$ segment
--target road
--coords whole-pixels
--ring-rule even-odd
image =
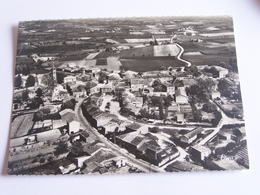
[[[188,61],[181,58],[182,55],[184,51],[184,48],[177,43],[176,44],[180,49],[181,50],[177,56],[177,59],[187,64],[188,68],[189,67],[191,66],[191,62]]]
[[[146,162],[142,160],[137,159],[125,150],[116,145],[112,143],[108,140],[104,136],[97,132],[97,130],[92,127],[85,118],[82,113],[81,107],[84,100],[85,99],[82,99],[76,104],[75,109],[75,113],[77,118],[81,124],[82,126],[90,131],[96,136],[97,140],[98,140],[105,144],[108,149],[110,149],[119,156],[122,156],[127,159],[130,164],[132,164],[139,169],[145,172],[155,172],[153,173],[160,172],[165,172],[165,170],[163,169],[150,164],[151,163]]]
[[[217,135],[217,134],[223,126],[223,125],[234,124],[243,124],[244,122],[245,121],[241,121],[235,118],[231,118],[226,115],[221,109],[218,110],[221,112],[222,116],[222,118],[217,126],[218,127],[212,128],[210,129],[214,129],[214,131],[199,142],[199,145],[204,145],[209,141],[216,135]],[[215,104],[212,100],[211,102],[213,103],[217,106],[219,105]]]

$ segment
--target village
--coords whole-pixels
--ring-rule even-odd
[[[213,170],[243,169],[249,166],[246,144],[242,102],[238,74],[236,68],[236,61],[230,57],[229,62],[220,62],[213,65],[197,64],[192,61],[195,51],[186,51],[184,46],[188,40],[190,44],[202,44],[205,33],[199,36],[194,27],[179,28],[175,35],[167,35],[157,26],[156,30],[152,27],[150,38],[134,40],[126,39],[127,43],[120,44],[112,39],[106,39],[108,46],[98,51],[88,51],[81,60],[58,61],[64,56],[43,55],[33,54],[27,56],[42,70],[37,72],[30,70],[29,66],[17,64],[14,85],[13,114],[9,160],[9,174],[105,174],[128,173],[196,171]],[[118,27],[112,31],[101,29],[93,29],[105,34],[115,33],[123,30]],[[145,34],[141,31],[130,31],[130,35],[141,36]],[[154,68],[152,60],[162,62],[160,67]],[[68,48],[69,42],[60,45]],[[85,37],[78,41],[91,39]],[[231,36],[228,32],[224,36]],[[31,43],[22,47],[31,46]]]

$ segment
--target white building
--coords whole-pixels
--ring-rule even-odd
[[[68,77],[64,77],[64,82],[65,84],[70,83],[75,83],[76,81],[76,77],[74,76],[66,76]]]

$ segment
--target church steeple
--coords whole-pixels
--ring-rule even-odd
[[[53,85],[56,86],[57,84],[57,77],[56,68],[54,66],[54,62],[53,62],[51,74],[53,81]]]

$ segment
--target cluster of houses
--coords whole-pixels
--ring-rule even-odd
[[[113,142],[126,149],[137,157],[141,158],[156,165],[160,166],[173,159],[179,156],[179,152],[176,148],[174,144],[170,143],[167,144],[167,147],[163,148],[158,142],[158,138],[150,133],[149,132],[148,126],[142,126],[136,123],[122,120],[118,119],[118,116],[108,113],[101,111],[99,108],[92,104],[90,98],[84,103],[82,110],[84,115],[91,125],[101,133],[105,135],[111,134],[115,135],[114,136]]]

